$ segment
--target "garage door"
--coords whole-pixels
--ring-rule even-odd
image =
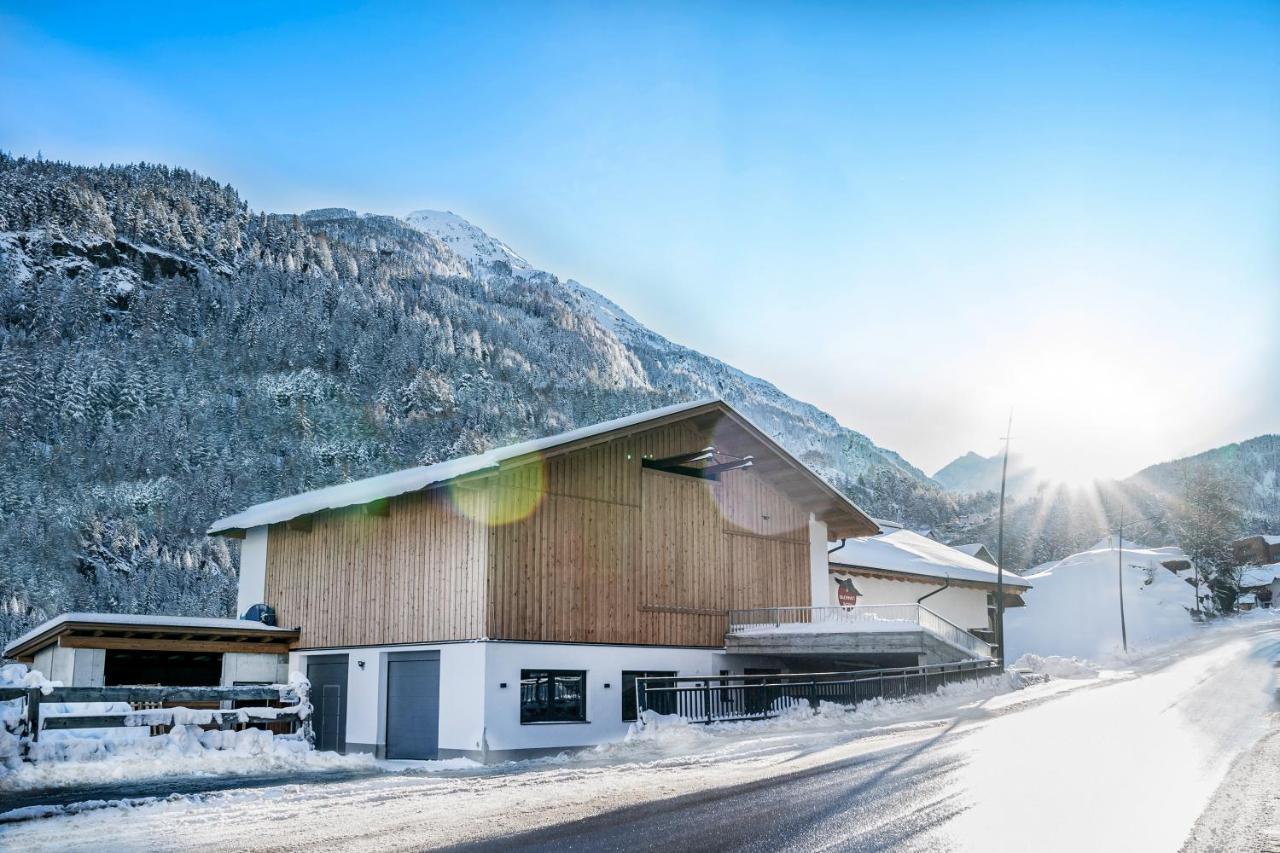
[[[405,652],[388,655],[387,695],[386,757],[396,759],[435,759],[438,751],[439,709],[439,652]]]
[[[324,655],[307,657],[307,677],[311,684],[312,722],[317,750],[345,752],[346,712],[348,655]]]

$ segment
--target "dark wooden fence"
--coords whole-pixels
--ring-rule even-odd
[[[290,685],[241,685],[224,687],[123,686],[115,687],[56,687],[46,694],[39,688],[0,687],[0,701],[20,700],[26,705],[17,735],[26,743],[38,743],[42,731],[128,727],[145,727],[163,731],[179,724],[228,730],[240,727],[262,727],[278,731],[283,727],[308,739],[313,737],[308,720],[311,708],[306,693]],[[52,703],[128,703],[134,709],[126,712],[61,714],[54,716],[42,714],[42,706]],[[256,702],[262,705],[246,707],[223,707],[229,703]]]
[[[942,686],[997,675],[1001,669],[997,661],[984,659],[924,666],[844,672],[637,678],[636,687],[638,717],[642,719],[644,710],[678,716],[699,723],[754,720],[774,717],[789,707],[800,704],[816,707],[822,701],[851,707],[871,699],[900,699],[935,692]]]

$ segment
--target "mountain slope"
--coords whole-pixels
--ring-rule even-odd
[[[1184,458],[1149,466],[1125,481],[1172,500],[1183,494],[1187,477],[1193,475],[1197,468],[1207,467],[1215,470],[1236,486],[1238,498],[1251,530],[1257,528],[1256,532],[1280,532],[1274,525],[1280,524],[1280,434],[1267,434],[1238,443],[1226,445]]]
[[[335,208],[287,216],[251,212],[232,188],[184,170],[150,165],[87,168],[0,156],[0,617],[0,635],[7,636],[66,608],[226,615],[234,598],[234,545],[202,536],[209,520],[271,497],[472,452],[694,397],[722,396],[873,513],[934,525],[955,514],[956,501],[896,455],[765,382],[651,332],[597,292],[531,267],[513,250],[457,217],[417,214],[411,222]]]
[[[950,492],[963,493],[999,492],[1004,458],[1000,453],[986,458],[971,451],[949,463],[933,475],[933,479]],[[1036,473],[1019,454],[1010,454],[1006,487],[1010,495],[1021,495],[1035,490]]]

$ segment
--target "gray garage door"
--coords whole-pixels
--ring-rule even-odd
[[[387,692],[386,757],[396,759],[435,759],[438,751],[439,707],[439,652],[405,652],[388,655]]]
[[[346,711],[348,655],[324,655],[307,657],[307,677],[311,683],[312,721],[317,749],[344,752],[346,747]]]

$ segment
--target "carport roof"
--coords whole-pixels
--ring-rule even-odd
[[[4,657],[27,661],[41,649],[53,643],[82,648],[120,648],[180,651],[282,653],[298,638],[299,629],[277,627],[242,619],[139,614],[69,612],[46,621],[8,644],[4,650]]]

